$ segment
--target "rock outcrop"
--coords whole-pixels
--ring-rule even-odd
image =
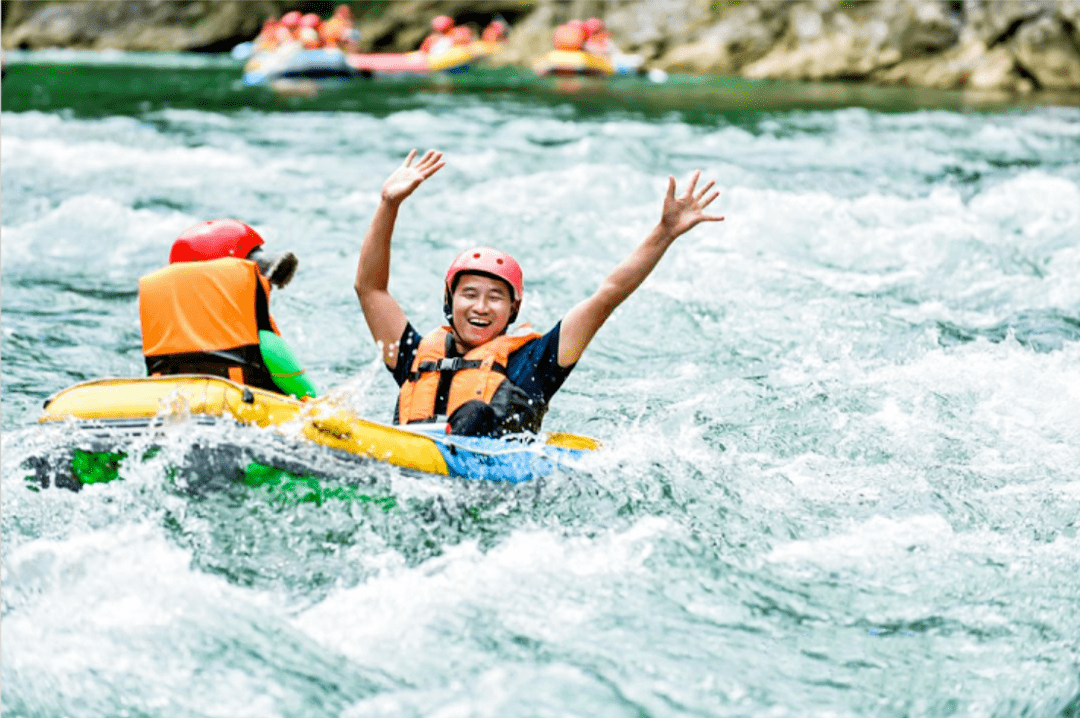
[[[1080,91],[1080,0],[867,0],[821,0],[767,1],[724,4],[716,20],[697,34],[653,60],[654,64],[669,71],[737,73],[748,77],[811,80],[860,80],[886,84],[946,88],[997,89],[1023,93],[1035,89]]]
[[[278,12],[278,3],[271,1],[249,1],[234,0],[174,2],[170,0],[96,1],[44,3],[15,0],[4,4],[2,39],[4,49],[38,49],[54,47],[95,50],[112,49],[163,52],[191,51],[226,52],[239,42],[252,38],[259,31],[264,17]]]
[[[1021,93],[1041,89],[1080,94],[1080,0],[534,0],[400,0],[389,3],[353,3],[366,50],[403,51],[415,48],[427,32],[428,19],[440,13],[482,26],[495,16],[508,20],[513,30],[505,49],[492,59],[497,64],[528,67],[551,46],[553,27],[572,18],[602,17],[621,50],[642,55],[648,66],[670,71],[805,80],[851,80],[924,87],[990,89]],[[3,48],[60,47],[157,51],[222,51],[255,35],[263,19],[296,6],[281,0],[148,0],[60,2],[4,1]]]

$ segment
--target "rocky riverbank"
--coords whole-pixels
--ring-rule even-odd
[[[645,56],[646,66],[670,71],[803,80],[839,80],[953,89],[998,90],[1022,94],[1041,89],[1080,95],[1080,0],[534,0],[400,0],[396,2],[352,2],[366,50],[404,51],[414,49],[426,33],[429,18],[444,13],[481,26],[497,15],[511,23],[511,38],[494,63],[528,67],[550,47],[553,27],[574,17],[602,16],[621,50]],[[61,2],[3,1],[2,41],[5,49],[58,47],[168,52],[179,51],[220,52],[254,36],[264,18],[294,8],[328,14],[334,3],[218,0],[146,0]]]

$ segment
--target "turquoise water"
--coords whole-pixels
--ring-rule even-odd
[[[3,86],[0,215],[2,243],[2,709],[8,716],[1080,716],[1080,192],[1080,111],[1074,106],[998,106],[959,95],[673,77],[669,82],[552,83],[508,71],[479,72],[446,81],[379,81],[331,86],[311,97],[238,86],[239,67],[219,58],[55,55],[14,57]],[[417,478],[388,467],[340,468],[340,483],[375,499],[292,502],[263,489],[190,492],[191,445],[266,442],[257,429],[220,436],[187,426],[162,451],[123,464],[121,481],[72,491],[28,489],[22,461],[65,442],[64,433],[34,427],[45,397],[81,379],[142,374],[135,280],[163,264],[175,234],[206,217],[237,216],[302,259],[295,281],[273,297],[274,314],[314,380],[374,419],[388,420],[395,391],[371,344],[351,287],[358,248],[383,180],[411,147],[443,149],[449,164],[404,206],[396,234],[392,290],[421,329],[441,320],[440,277],[454,254],[478,241],[513,251],[527,272],[523,318],[546,330],[601,280],[655,224],[668,173],[683,181],[696,167],[718,180],[725,223],[700,227],[677,242],[653,275],[602,329],[552,405],[545,427],[597,436],[606,447],[577,471],[512,488]]]

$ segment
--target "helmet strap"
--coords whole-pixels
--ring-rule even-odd
[[[450,289],[447,287],[444,292],[444,315],[452,328],[456,330],[453,325],[452,296]]]

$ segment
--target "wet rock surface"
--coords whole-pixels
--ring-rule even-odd
[[[490,60],[495,64],[529,67],[550,47],[553,28],[571,18],[602,17],[621,51],[642,55],[647,67],[665,70],[803,80],[846,80],[949,89],[995,90],[1022,93],[1038,90],[1080,93],[1080,0],[535,0],[404,0],[390,3],[352,3],[365,50],[398,52],[414,49],[427,32],[430,18],[441,13],[480,27],[497,16],[509,22],[513,31],[504,49]],[[70,48],[168,52],[181,51],[223,52],[255,35],[264,19],[295,8],[328,15],[334,3],[288,3],[275,0],[149,0],[66,2],[10,1],[3,3],[3,48],[10,49]]]

